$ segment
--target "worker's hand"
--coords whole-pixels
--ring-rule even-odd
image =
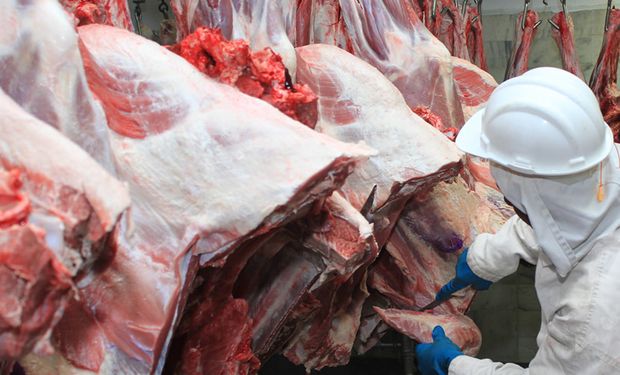
[[[422,375],[447,375],[451,361],[456,357],[463,354],[458,346],[447,337],[441,326],[436,326],[433,330],[432,335],[433,339],[433,343],[421,343],[416,346],[416,356],[419,370]]]
[[[456,267],[456,276],[440,289],[436,296],[436,300],[443,300],[448,299],[451,295],[460,290],[470,286],[477,290],[486,290],[491,286],[492,282],[482,279],[473,272],[467,263],[467,257],[468,249],[464,249],[466,250],[459,256]]]

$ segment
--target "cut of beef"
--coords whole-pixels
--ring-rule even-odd
[[[479,12],[478,7],[469,7],[467,11],[467,17],[465,29],[467,47],[469,54],[469,60],[483,70],[487,71],[488,69],[484,48],[483,37],[483,33],[482,16]]]
[[[102,24],[109,25],[133,31],[133,25],[131,19],[131,14],[128,5],[127,0],[60,0],[60,2],[67,12],[73,15],[76,27],[89,24]]]
[[[88,88],[81,57],[78,48],[77,34],[67,15],[56,0],[37,0],[25,2],[20,0],[9,0],[4,2],[0,16],[0,23],[4,25],[3,35],[0,39],[0,88],[24,109],[47,124],[54,127],[85,150],[109,171],[113,171],[105,115],[100,105],[94,99]]]
[[[432,5],[430,0],[424,0],[425,6],[427,10],[426,24],[428,28],[447,48],[452,56],[468,60],[470,59],[467,41],[466,28],[466,20],[464,20],[462,12],[453,0],[442,0],[436,1],[436,8],[434,18],[432,15]]]
[[[463,123],[463,116],[453,81],[450,54],[442,43],[432,35],[418,18],[413,8],[406,2],[391,0],[376,2],[368,0],[341,0],[342,12],[353,48],[354,54],[377,68],[399,89],[410,107],[425,106],[441,118],[446,127],[460,128]]]
[[[497,87],[497,83],[493,77],[488,73],[470,62],[453,56],[452,60],[454,81],[456,85],[457,91],[466,121],[479,110],[484,107],[494,89]]]
[[[27,113],[0,90],[0,107],[3,115],[0,120],[0,180],[0,278],[2,287],[0,309],[0,359],[15,359],[26,354],[33,348],[43,353],[49,350],[48,338],[51,331],[61,317],[65,306],[73,294],[73,281],[85,282],[114,255],[107,234],[113,230],[119,217],[129,204],[128,194],[124,186],[110,175],[81,149],[51,127]]]
[[[512,53],[508,63],[505,75],[505,80],[518,76],[524,73],[528,70],[528,64],[531,47],[538,27],[540,22],[538,13],[532,10],[528,10],[527,14],[521,13],[517,19],[515,37],[514,43],[512,49]]]
[[[603,39],[602,48],[595,67],[590,78],[590,86],[597,97],[606,122],[611,127],[616,142],[620,142],[620,90],[617,85],[617,75],[620,52],[620,9],[611,9],[609,15],[609,23]]]
[[[353,53],[353,49],[350,37],[347,31],[346,26],[340,6],[339,0],[300,0],[296,15],[296,34],[295,45],[299,47],[311,44],[316,44],[320,43],[334,45]]]
[[[273,105],[288,116],[301,122],[314,129],[317,119],[317,98],[307,85],[292,82],[290,74],[282,62],[282,58],[269,48],[254,52],[250,50],[247,42],[243,40],[226,41],[218,30],[200,27],[171,49],[183,57],[202,72],[226,84],[235,86],[242,92],[251,96],[257,97]]]
[[[558,13],[554,14],[550,22],[553,27],[551,33],[554,40],[559,48],[561,56],[563,68],[568,71],[576,75],[583,80],[584,78],[579,62],[579,59],[575,48],[574,33],[574,24],[571,16],[566,14],[563,11]]]
[[[459,167],[459,155],[454,145],[439,132],[412,113],[399,91],[379,71],[356,57],[337,47],[324,45],[312,45],[298,48],[298,77],[309,84],[311,88],[319,97],[319,119],[316,130],[340,140],[350,142],[364,142],[380,152],[360,166],[347,180],[342,188],[343,195],[358,211],[364,204],[375,184],[377,188],[372,208],[375,233],[379,246],[383,244],[394,223],[393,207],[389,203],[408,198],[417,191],[427,189],[439,181],[454,176]],[[369,91],[366,82],[373,82],[373,89]],[[384,108],[391,108],[387,113]]]
[[[476,184],[477,191],[470,191],[463,180],[458,179],[456,183],[449,184],[443,183],[435,187],[428,197],[416,197],[408,204],[398,222],[387,244],[386,249],[371,270],[369,278],[369,286],[387,298],[392,306],[407,309],[415,309],[424,306],[433,300],[437,291],[454,276],[454,271],[459,249],[470,244],[477,233],[494,233],[513,212],[505,205],[501,194],[480,184]],[[437,307],[434,312],[444,314],[461,314],[466,311],[474,295],[474,290],[466,289]]]
[[[268,47],[274,50],[282,59],[287,68],[294,74],[295,70],[295,55],[294,48],[287,34],[287,27],[294,29],[297,0],[289,0],[274,1],[266,0],[227,0],[209,1],[187,0],[172,0],[171,5],[177,21],[178,33],[179,38],[184,38],[200,27],[219,28],[226,39],[243,39],[248,42],[252,50],[259,50]]]
[[[92,346],[91,353],[103,349],[102,359],[94,364],[90,358],[70,358],[73,369],[91,366],[94,372],[136,374],[161,370],[171,334],[181,313],[196,264],[191,254],[201,254],[202,263],[225,259],[244,239],[266,232],[283,223],[340,185],[356,163],[370,154],[369,148],[341,143],[316,133],[283,115],[271,106],[209,79],[180,57],[150,41],[120,29],[98,25],[80,27],[81,46],[90,88],[101,99],[109,121],[114,159],[119,176],[129,183],[134,204],[130,215],[120,229],[118,251],[109,269],[79,291],[105,338],[101,348],[90,341],[88,335],[73,335],[73,347]],[[38,363],[56,361],[58,372],[69,365],[57,356],[52,359],[31,359],[28,365],[36,367]]]
[[[385,309],[375,308],[381,319],[397,331],[410,337],[418,342],[432,342],[432,332],[435,326],[439,325],[445,330],[446,336],[450,338],[456,345],[460,347],[464,354],[474,356],[478,353],[481,343],[481,334],[478,328],[470,318],[464,315],[446,314],[442,314],[393,309]]]

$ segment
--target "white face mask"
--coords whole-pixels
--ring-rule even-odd
[[[615,147],[608,157],[597,167],[574,175],[555,177],[531,176],[515,173],[496,164],[491,164],[491,172],[503,194],[515,207],[527,214],[539,245],[552,262],[561,276],[565,276],[590,250],[596,241],[615,232],[620,226],[620,162]]]

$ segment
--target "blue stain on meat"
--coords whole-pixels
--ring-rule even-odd
[[[436,249],[445,253],[450,253],[455,252],[462,248],[464,243],[462,238],[455,232],[440,218],[433,215],[433,210],[424,210],[424,204],[415,208],[410,206],[410,211],[403,218],[409,228],[418,234],[425,241],[430,244]]]

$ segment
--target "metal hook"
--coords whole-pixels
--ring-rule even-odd
[[[466,16],[468,4],[469,0],[463,0],[462,9],[462,16],[464,17]]]
[[[567,14],[566,3],[566,0],[560,0],[560,2],[562,6],[562,11],[566,17]]]
[[[538,28],[543,21],[541,20],[540,20],[536,22],[533,27],[534,29]]]
[[[135,12],[136,26],[137,32],[140,36],[142,33],[142,10],[140,4],[142,4],[147,0],[133,0],[134,5],[135,3],[134,14]]]
[[[483,0],[477,0],[477,8],[478,14],[480,18],[480,22],[482,25],[482,4]]]
[[[437,0],[433,0],[432,2],[431,11],[431,19],[434,21],[436,18],[436,12],[437,4]]]
[[[547,0],[542,0],[544,5],[546,6],[550,5],[547,3]]]
[[[612,7],[612,1],[614,0],[608,0],[606,13],[605,22],[605,31],[606,33],[609,29],[609,20]]]
[[[525,30],[525,26],[527,13],[531,0],[524,0],[524,5],[522,18],[521,23],[521,29],[524,30]]]
[[[546,20],[551,24],[552,27],[559,31],[560,29],[559,25],[554,22],[554,21],[550,19]]]
[[[169,8],[165,0],[161,0],[161,3],[159,4],[158,9],[162,14],[165,20],[169,18],[168,14]]]

